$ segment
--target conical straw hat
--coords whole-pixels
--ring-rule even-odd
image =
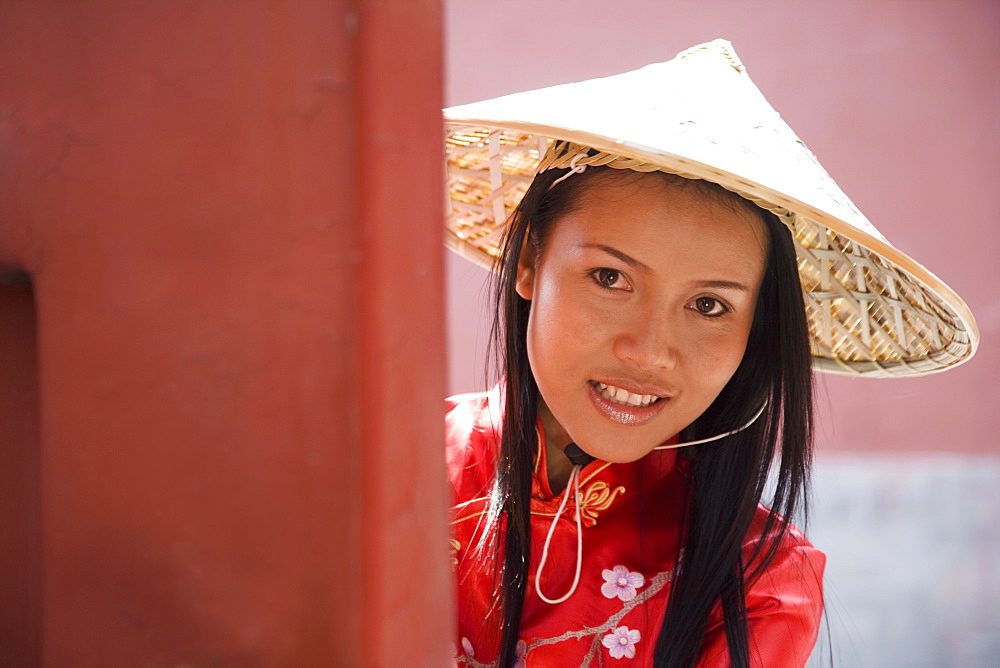
[[[460,254],[492,270],[506,222],[538,170],[565,166],[587,146],[599,152],[578,162],[647,171],[657,170],[714,182],[776,214],[793,231],[810,327],[814,369],[863,376],[915,376],[940,371],[969,360],[978,345],[978,330],[969,308],[949,287],[921,265],[893,247],[851,202],[758,90],[728,42],[719,39],[681,52],[675,59],[616,76],[526,92],[446,110],[447,196],[445,244]]]

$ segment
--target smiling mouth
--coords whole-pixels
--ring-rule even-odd
[[[644,394],[635,394],[621,388],[595,381],[591,381],[592,386],[596,389],[602,398],[614,404],[631,407],[647,407],[659,401],[664,398],[656,395]]]

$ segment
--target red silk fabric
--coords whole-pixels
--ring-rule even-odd
[[[551,493],[546,476],[544,437],[539,428],[540,454],[533,480],[531,506],[531,564],[515,668],[533,666],[650,665],[678,557],[681,521],[687,496],[685,465],[674,450],[655,451],[636,462],[621,465],[595,460],[580,471],[583,555],[578,589],[565,602],[553,605],[540,600],[535,590],[535,576],[545,538],[563,497]],[[477,549],[485,524],[486,497],[492,481],[501,414],[498,391],[449,398],[446,422],[447,460],[456,503],[453,514],[453,562],[457,579],[459,623],[455,662],[461,666],[489,666],[495,662],[498,648],[493,546]],[[816,638],[822,613],[822,572],[826,558],[794,528],[785,538],[772,565],[747,591],[753,663],[767,668],[805,665]],[[572,497],[556,523],[540,585],[549,599],[561,597],[572,586],[577,560],[575,509]],[[699,667],[730,665],[718,606],[711,615]],[[760,538],[766,509],[760,508],[745,545],[747,556]]]

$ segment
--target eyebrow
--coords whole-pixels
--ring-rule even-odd
[[[646,272],[652,272],[651,268],[647,265],[623,252],[612,247],[601,244],[589,243],[581,243],[580,248],[595,249],[604,252],[614,257],[631,266]],[[751,289],[746,285],[737,281],[719,280],[695,281],[696,286],[701,288],[718,289],[725,289],[749,293]]]
[[[582,243],[579,247],[599,250],[604,252],[617,258],[628,265],[646,272],[650,272],[651,268],[645,264],[616,249],[602,244]]]
[[[715,289],[726,289],[745,292],[750,292],[750,288],[747,286],[741,283],[733,281],[719,280],[712,280],[710,281],[699,281],[695,283],[699,287]]]

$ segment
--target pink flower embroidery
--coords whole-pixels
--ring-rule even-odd
[[[617,597],[624,602],[630,601],[636,597],[638,588],[644,586],[645,578],[641,573],[629,571],[624,565],[617,565],[610,569],[603,569],[602,575],[606,582],[601,587],[602,594],[609,599]]]
[[[465,636],[461,640],[462,647],[465,654],[469,657],[474,657],[475,655],[474,649],[470,641]]]
[[[630,659],[635,657],[636,651],[635,645],[641,640],[641,634],[639,630],[631,630],[626,626],[621,626],[616,628],[602,639],[603,645],[608,649],[612,658],[619,659],[625,657]]]
[[[525,641],[519,640],[516,645],[515,652],[515,660],[513,668],[526,668],[526,652],[527,650]]]

